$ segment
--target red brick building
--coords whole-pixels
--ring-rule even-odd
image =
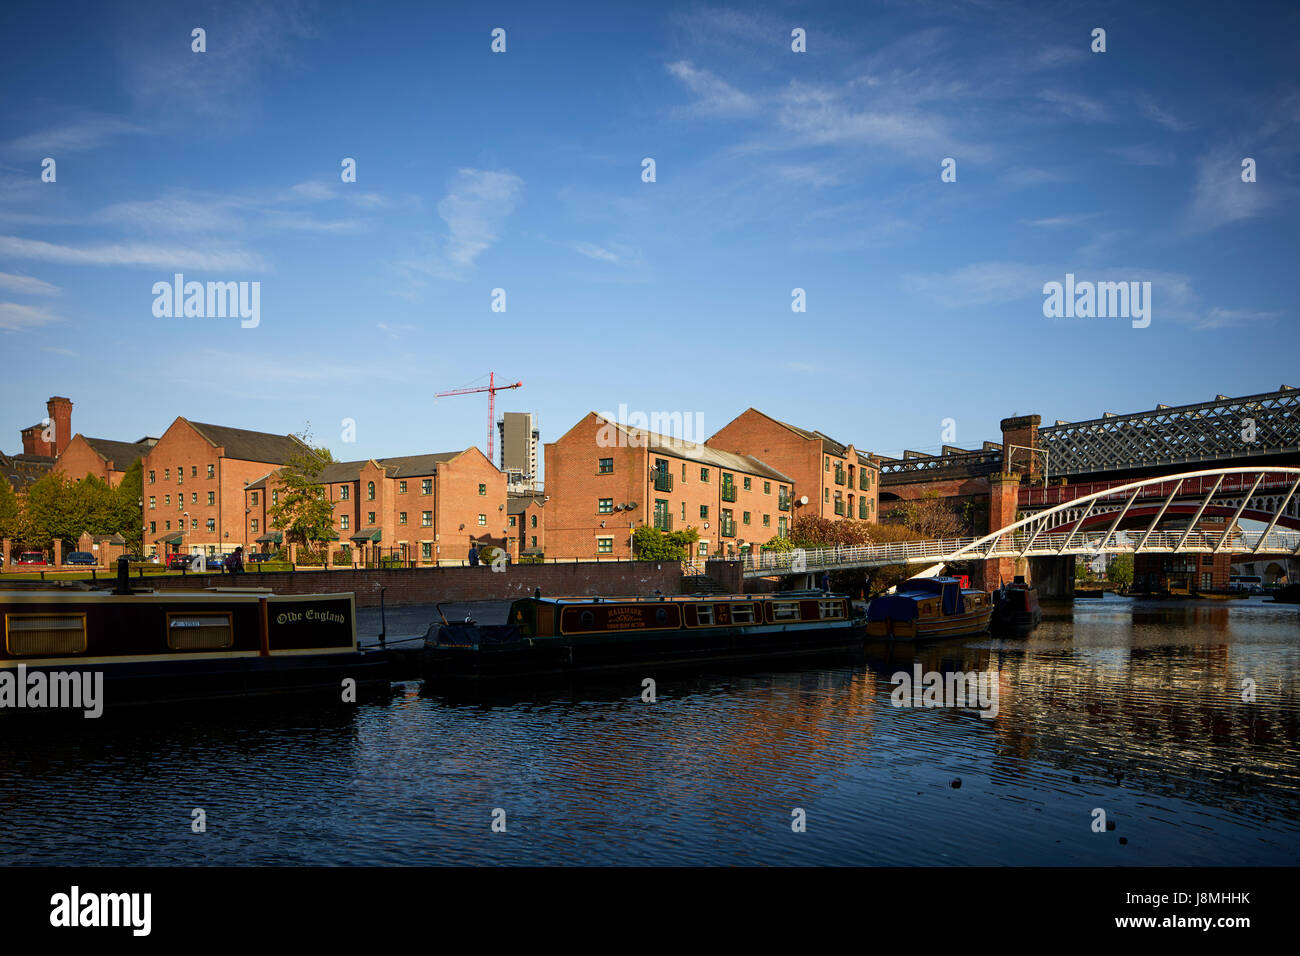
[[[875,521],[878,514],[879,466],[871,457],[820,432],[801,428],[775,419],[751,407],[707,440],[708,447],[755,456],[793,478],[796,496],[795,515],[810,514],[826,518],[846,518]],[[800,503],[806,495],[808,504]]]
[[[1242,532],[1239,526],[1235,526],[1224,549],[1216,553],[1142,553],[1134,555],[1134,573],[1133,590],[1151,593],[1192,593],[1228,590],[1231,576],[1232,542],[1241,536]],[[1208,516],[1201,519],[1196,526],[1197,532],[1207,532],[1214,540],[1223,534],[1228,519],[1223,516]],[[1178,529],[1178,522],[1169,524],[1169,530]]]
[[[80,480],[88,475],[92,475],[115,487],[120,483],[127,469],[137,460],[145,456],[158,440],[153,438],[143,438],[136,442],[125,442],[87,437],[77,433],[59,455],[53,467],[54,471],[62,473],[72,480]]]
[[[516,560],[524,555],[544,555],[546,546],[545,533],[545,505],[547,496],[541,493],[507,493],[507,547],[512,557]]]
[[[245,535],[245,486],[308,448],[297,436],[274,434],[193,422],[179,416],[143,457],[143,513],[145,550],[160,554],[176,550],[214,554],[227,553],[250,543]]]
[[[337,542],[331,549],[353,548],[358,561],[372,560],[379,555],[393,555],[423,565],[459,563],[466,559],[471,544],[505,546],[508,533],[506,478],[477,447],[461,451],[336,463],[325,466],[318,478],[333,506],[333,520]],[[247,550],[271,551],[284,540],[270,516],[280,493],[275,471],[258,477],[244,488],[244,523],[240,534]]]
[[[621,425],[591,412],[555,442],[545,444],[546,491],[545,536],[547,557],[569,558],[627,558],[632,556],[632,531],[644,523],[668,532],[695,527],[700,536],[696,557],[735,554],[744,547],[757,547],[788,527],[792,479],[758,458]]]
[[[54,396],[47,399],[47,419],[21,430],[22,451],[13,455],[0,453],[0,472],[18,494],[24,494],[29,486],[50,472],[59,454],[70,442],[72,435],[70,420],[73,402],[64,397]]]

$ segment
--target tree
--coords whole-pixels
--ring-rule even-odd
[[[1106,572],[1107,580],[1119,586],[1130,587],[1134,580],[1134,559],[1132,554],[1123,553],[1114,555]]]
[[[16,538],[19,532],[21,517],[21,509],[17,496],[8,480],[0,474],[0,538]]]
[[[112,510],[111,527],[104,533],[119,534],[125,539],[128,553],[143,554],[143,516],[141,504],[142,492],[142,459],[138,457],[125,472],[122,480],[112,493]]]
[[[286,543],[305,545],[327,541],[333,538],[333,506],[327,495],[327,490],[319,481],[319,476],[325,465],[335,461],[327,447],[311,447],[307,431],[300,436],[306,447],[293,457],[268,480],[268,486],[274,481],[278,486],[278,500],[268,511],[270,524],[284,533]]]
[[[892,521],[902,525],[921,539],[957,538],[963,530],[963,517],[935,491],[927,491],[919,498],[899,502],[891,512]]]
[[[683,561],[691,554],[692,547],[699,539],[698,530],[692,527],[683,530],[666,533],[650,525],[642,525],[633,530],[633,555],[639,560]]]

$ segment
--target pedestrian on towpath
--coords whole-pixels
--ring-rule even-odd
[[[478,566],[479,562],[479,553],[475,543],[472,542],[468,553],[468,558],[470,566]]]
[[[830,590],[830,580],[828,572],[824,571],[822,577],[822,591],[828,593]]]

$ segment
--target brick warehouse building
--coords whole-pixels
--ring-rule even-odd
[[[66,397],[52,396],[47,401],[47,419],[20,431],[22,451],[13,455],[0,453],[0,473],[18,494],[25,494],[28,487],[51,471],[59,454],[68,444],[72,436],[70,420],[73,402]]]
[[[125,442],[87,437],[77,432],[57,459],[52,470],[62,473],[70,479],[79,480],[89,475],[102,479],[112,487],[119,485],[127,470],[136,460],[145,457],[158,439],[147,437],[134,442]]]
[[[143,514],[145,547],[151,554],[178,550],[214,554],[225,553],[249,544],[245,537],[245,486],[309,448],[296,436],[274,434],[193,422],[179,416],[143,457]]]
[[[545,444],[546,491],[545,522],[546,556],[564,558],[628,558],[632,555],[631,536],[635,527],[643,523],[668,531],[697,527],[700,537],[696,555],[703,557],[736,553],[744,545],[758,546],[787,529],[792,479],[757,458],[622,425],[591,412],[555,442]]]
[[[792,477],[796,490],[796,515],[809,514],[826,518],[847,518],[875,521],[878,515],[879,464],[870,457],[821,433],[781,422],[753,408],[749,408],[706,441],[708,447],[757,456]],[[809,499],[805,506],[798,502],[804,495]]]
[[[333,520],[337,543],[333,549],[354,548],[360,561],[374,558],[377,553],[397,555],[416,564],[459,563],[467,557],[470,544],[505,546],[508,535],[506,477],[476,446],[460,451],[327,464],[317,478],[333,505]],[[249,550],[272,550],[283,541],[282,531],[274,527],[269,516],[279,497],[275,470],[249,483],[244,489],[244,525],[241,538]]]
[[[512,557],[516,560],[524,555],[544,555],[546,547],[544,507],[548,496],[535,492],[507,493],[507,547]]]

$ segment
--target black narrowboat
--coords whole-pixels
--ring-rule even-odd
[[[505,625],[482,625],[472,621],[434,623],[427,634],[422,661],[429,677],[519,676],[619,669],[649,665],[803,656],[836,653],[861,647],[861,634],[855,629],[848,597],[816,591],[758,594],[631,597],[534,597],[513,601]]]
[[[0,652],[0,714],[23,710],[68,709],[67,697],[75,688],[82,698],[102,687],[102,696],[94,707],[75,706],[84,711],[126,704],[267,695],[291,692],[332,692],[344,701],[345,679],[353,679],[352,688],[389,682],[391,665],[386,654],[357,649],[353,594],[278,595],[261,588],[211,588],[203,590],[124,590],[120,583],[118,590],[96,590],[82,586],[7,587],[0,591],[0,616],[5,640]]]
[[[993,633],[1002,636],[1025,637],[1041,624],[1042,612],[1038,602],[1036,588],[1026,583],[1025,577],[1017,575],[1011,584],[1005,585],[994,592],[993,599],[994,608],[992,620]]]

